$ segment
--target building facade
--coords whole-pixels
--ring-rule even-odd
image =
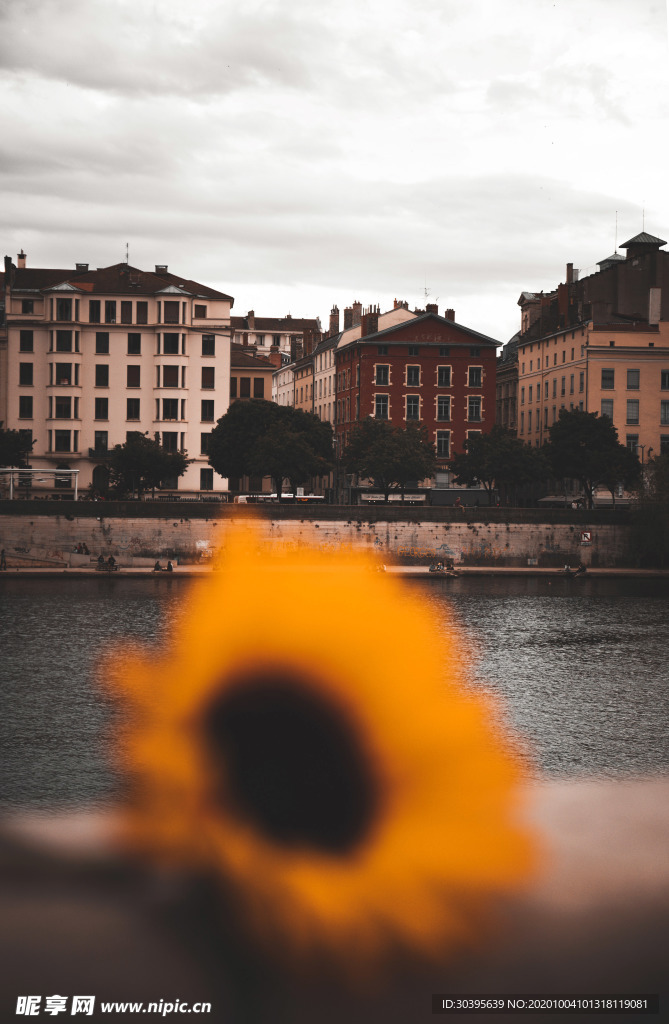
[[[347,340],[345,331],[336,351],[336,431],[340,451],[344,451],[348,435],[356,423],[368,416],[385,420],[396,426],[423,425],[435,446],[439,463],[437,483],[446,487],[450,481],[449,465],[455,453],[463,451],[466,440],[473,435],[489,431],[495,422],[496,341],[455,322],[454,312],[448,309],[442,318],[432,305],[425,313],[417,311],[385,329],[379,329],[382,316],[375,311],[363,314],[357,339]]]
[[[254,347],[260,355],[269,355],[272,348],[281,352],[284,363],[291,362],[313,351],[315,337],[320,335],[320,323],[318,318],[293,318],[290,314],[283,318],[271,317],[258,317],[252,309],[245,317],[239,316],[231,317],[232,341],[237,344]]]
[[[6,256],[3,279],[6,313],[6,345],[1,386],[4,426],[25,431],[35,443],[30,463],[33,468],[78,470],[79,491],[90,486],[103,492],[108,481],[108,454],[134,431],[149,435],[170,450],[186,451],[193,461],[182,478],[165,483],[170,490],[195,493],[228,490],[226,481],[213,472],[202,449],[202,437],[228,409],[230,386],[230,296],[168,271],[168,266],[158,265],[149,273],[123,263],[92,271],[86,263],[66,270],[28,268],[26,254],[20,253],[16,265]],[[70,476],[34,483],[35,494],[55,490],[65,494],[72,488]]]
[[[621,247],[628,251],[627,259],[617,253],[600,263],[598,272],[580,280],[569,263],[565,283],[549,294],[523,293],[520,298],[522,330],[517,340],[518,362],[517,430],[520,438],[537,447],[547,440],[549,430],[562,409],[577,409],[609,416],[616,427],[620,441],[636,452],[642,461],[669,448],[669,253],[660,250],[667,242],[643,232]]]

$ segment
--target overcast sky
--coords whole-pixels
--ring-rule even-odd
[[[669,65],[666,0],[292,0],[0,0],[0,148],[0,221],[4,252],[13,256],[23,247],[32,266],[108,265],[124,260],[127,241],[131,264],[149,270],[156,262],[235,296],[235,314],[320,316],[325,328],[332,304],[409,302],[454,307],[458,321],[504,342],[518,329],[520,291],[554,288],[570,261],[585,274],[614,251],[616,210],[619,244],[643,229],[669,239],[668,145]]]

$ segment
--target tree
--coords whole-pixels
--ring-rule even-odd
[[[558,419],[549,429],[550,440],[545,449],[553,472],[557,478],[573,478],[578,480],[585,494],[588,507],[592,509],[594,488],[602,482],[608,487],[612,479],[620,472],[630,480],[631,463],[621,450],[628,451],[619,441],[616,428],[608,417],[578,410],[568,411],[562,408]]]
[[[29,439],[24,431],[0,428],[0,467],[25,467],[29,456],[32,452],[32,447],[35,442]]]
[[[212,431],[209,452],[209,464],[223,476],[237,478],[250,474],[272,477],[277,494],[281,497],[284,479],[289,479],[294,493],[296,488],[310,477],[327,472],[332,465],[332,428],[313,414],[259,399],[246,402],[234,402]]]
[[[438,465],[434,446],[428,439],[426,428],[412,425],[406,428],[394,427],[387,421],[368,417],[355,426],[351,432],[342,460],[347,471],[374,480],[375,484],[383,493],[386,503],[392,489],[400,490],[403,496],[408,481],[431,476]]]
[[[632,509],[630,538],[632,554],[637,564],[650,567],[664,568],[669,565],[669,452],[648,460],[635,503]]]
[[[158,487],[165,479],[182,476],[190,462],[186,452],[168,451],[158,441],[152,440],[138,432],[132,432],[125,443],[114,447],[109,464],[111,485],[120,493],[136,493],[139,498],[144,490]]]
[[[470,486],[481,483],[488,493],[488,500],[490,505],[494,488],[508,488],[521,486],[534,480],[545,472],[545,462],[542,450],[533,448],[516,437],[514,433],[496,424],[489,433],[470,436],[465,443],[466,452],[455,454],[452,465],[456,483]]]

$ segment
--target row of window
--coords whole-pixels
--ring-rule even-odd
[[[419,356],[421,352],[421,347],[417,345],[408,345],[408,356]],[[439,346],[438,351],[440,357],[447,357],[451,355],[451,350],[449,346]],[[480,347],[469,347],[469,357],[478,358],[482,355]],[[389,345],[382,344],[377,346],[377,355],[389,355]],[[430,355],[434,354],[435,348],[430,346],[424,350]],[[458,352],[463,354],[464,350],[458,345]]]
[[[611,390],[615,389],[615,368],[602,368],[601,373],[601,390]],[[626,390],[638,390],[640,387],[640,369],[626,369]],[[662,369],[660,372],[660,386],[661,390],[669,390],[669,369]]]
[[[480,422],[482,418],[482,399],[478,396],[470,396],[467,400],[467,420],[473,422]],[[410,396],[405,396],[405,420],[420,421],[420,396]],[[390,396],[376,394],[374,398],[375,418],[389,420]],[[450,396],[437,396],[437,419],[447,421],[451,419],[452,402]],[[356,395],[356,419],[359,418],[359,399]],[[350,418],[346,410],[346,420]],[[337,403],[338,409],[342,403]],[[348,409],[348,398],[346,408]]]
[[[62,363],[49,363],[49,386],[58,385],[79,386],[80,364]],[[186,388],[186,367],[175,365],[156,366],[156,388]],[[136,364],[126,365],[126,388],[141,388],[141,366]],[[97,363],[95,367],[95,387],[109,388],[109,364]],[[19,386],[24,387],[33,386],[33,363],[19,363]],[[201,390],[211,390],[215,389],[215,367],[201,367]]]
[[[238,378],[233,376],[230,381],[230,398],[250,398],[253,384],[253,393],[252,397],[263,399],[265,396],[265,380],[261,377],[256,377],[252,379],[249,377],[242,377]]]
[[[118,322],[125,324],[148,324],[148,302],[143,300],[102,300],[90,299],[88,303],[88,322],[114,324]],[[79,322],[80,298],[63,298],[50,298],[50,319],[62,322]],[[175,300],[157,301],[157,322],[172,323],[186,323],[188,303]],[[193,314],[194,319],[207,319],[207,305],[194,303]],[[22,300],[22,314],[31,314],[35,312],[34,300]]]
[[[186,334],[167,332],[156,334],[156,355],[186,354]],[[80,332],[69,330],[50,331],[50,344],[49,351],[64,352],[80,352]],[[142,334],[137,332],[128,332],[127,337],[127,354],[140,355],[142,350]],[[108,354],[110,350],[110,332],[95,332],[95,353],[100,354]],[[22,329],[19,333],[19,348],[21,352],[34,352],[34,331]],[[201,356],[215,356],[215,334],[203,334],[201,338]],[[121,335],[113,335],[116,340]]]
[[[640,421],[640,401],[636,399],[627,399],[626,404],[626,425],[638,425]],[[601,416],[607,416],[612,422],[614,419],[614,399],[601,399]],[[660,425],[669,425],[669,400],[660,400]],[[540,429],[540,409],[537,407],[535,419],[535,431]],[[528,432],[532,432],[532,423],[533,411],[528,409]],[[549,412],[548,407],[544,407],[544,426],[548,426],[548,420]],[[524,412],[520,412],[520,431],[524,433]],[[556,422],[557,414],[557,406],[553,405],[552,410],[552,422]],[[583,403],[581,400],[578,404],[578,409],[583,410]],[[574,409],[574,403],[570,403],[570,409]],[[560,408],[565,408],[564,403]]]
[[[411,387],[422,387],[422,366],[407,364],[404,369],[404,385]],[[391,364],[376,364],[374,368],[374,383],[378,386],[390,386]],[[466,373],[467,386],[473,388],[482,388],[483,366],[468,366]],[[437,387],[449,388],[453,386],[453,379],[452,366],[437,366]],[[337,373],[337,387],[338,391],[348,390],[351,385],[351,369],[348,368]],[[359,363],[356,367],[356,375],[355,386],[360,386],[360,368]]]
[[[50,396],[48,400],[48,419],[79,419],[80,398],[76,396]],[[186,399],[156,399],[156,420],[186,420]],[[19,399],[19,419],[33,419],[33,395],[21,395]],[[109,399],[99,397],[95,398],[94,409],[96,420],[109,420]],[[126,420],[140,420],[140,398],[127,398],[126,403]],[[201,400],[201,422],[214,422],[214,400]]]

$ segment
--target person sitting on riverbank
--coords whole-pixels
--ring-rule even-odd
[[[173,570],[173,565],[172,563],[169,559],[167,564],[166,571],[168,572],[172,572]]]
[[[107,561],[107,568],[111,570],[115,569],[116,567],[116,561],[113,555],[110,555]]]
[[[153,570],[155,572],[160,572],[164,571],[160,563],[160,560],[156,560]]]
[[[105,559],[103,555],[104,554],[100,554],[97,560],[97,569],[101,569],[105,567]]]

